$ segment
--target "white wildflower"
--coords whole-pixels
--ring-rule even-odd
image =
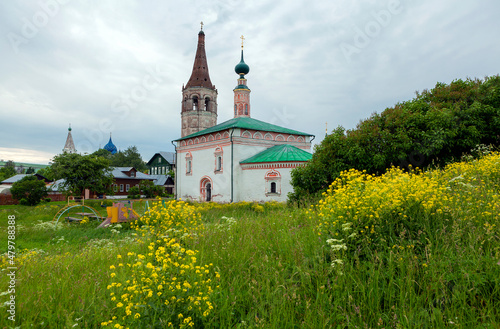
[[[334,251],[345,250],[347,250],[347,246],[344,244],[341,244],[337,245],[331,245],[331,249]]]

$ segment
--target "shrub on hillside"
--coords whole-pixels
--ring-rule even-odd
[[[47,191],[44,182],[39,180],[34,176],[26,176],[12,185],[11,191],[13,198],[20,201],[20,204],[29,205],[31,206],[40,203],[41,199],[47,196]]]
[[[301,199],[305,195],[323,191],[344,171],[352,168],[372,174],[382,174],[393,165],[406,169],[410,166],[424,168],[432,163],[444,165],[457,160],[464,154],[479,144],[490,145],[500,145],[500,76],[496,75],[482,80],[456,80],[449,84],[438,83],[433,89],[418,93],[415,99],[395,105],[379,114],[375,113],[369,118],[360,122],[355,129],[347,130],[341,127],[336,129],[315,147],[315,151],[307,166],[294,169],[291,182],[295,192],[289,196],[292,201]]]

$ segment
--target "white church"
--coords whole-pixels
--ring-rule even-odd
[[[234,90],[234,118],[217,125],[217,91],[210,79],[205,50],[205,35],[202,29],[198,35],[198,44],[192,73],[188,82],[182,89],[183,98],[181,115],[182,121],[182,137],[176,140],[176,198],[187,200],[224,202],[253,201],[286,201],[288,193],[293,191],[290,181],[292,169],[304,165],[312,156],[310,152],[313,135],[275,125],[251,118],[250,93],[245,76],[249,71],[249,66],[244,62],[242,46],[240,63],[236,65],[235,72],[239,75],[238,84]]]

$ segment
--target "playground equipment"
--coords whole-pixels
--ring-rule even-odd
[[[62,217],[71,222],[77,222],[82,221],[85,217],[90,218],[94,218],[100,221],[101,217],[96,209],[84,204],[85,199],[80,197],[68,197],[68,204],[57,212],[52,221],[56,221],[56,226]],[[71,213],[75,210],[80,210],[79,212]],[[81,204],[76,203],[81,201]]]
[[[125,203],[117,202],[119,203],[113,203],[112,207],[106,207],[107,213],[107,218],[99,226],[99,228],[109,226],[110,224],[124,222],[131,220],[139,219],[140,216],[137,213],[133,208],[133,204],[132,201],[128,201],[131,207],[127,207]]]

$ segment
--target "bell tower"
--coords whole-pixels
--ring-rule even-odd
[[[235,71],[239,76],[238,80],[238,84],[233,91],[234,91],[234,118],[241,117],[250,117],[250,90],[247,86],[247,80],[244,76],[249,73],[249,66],[244,62],[243,53],[243,41],[245,37],[241,36],[242,41],[241,48],[241,61],[235,67]]]
[[[191,134],[211,127],[217,125],[217,89],[212,84],[210,79],[205,50],[205,34],[203,31],[203,23],[201,23],[201,29],[198,35],[198,43],[192,73],[190,78],[186,85],[182,87],[182,103],[181,118],[182,122],[181,133],[181,138]]]

